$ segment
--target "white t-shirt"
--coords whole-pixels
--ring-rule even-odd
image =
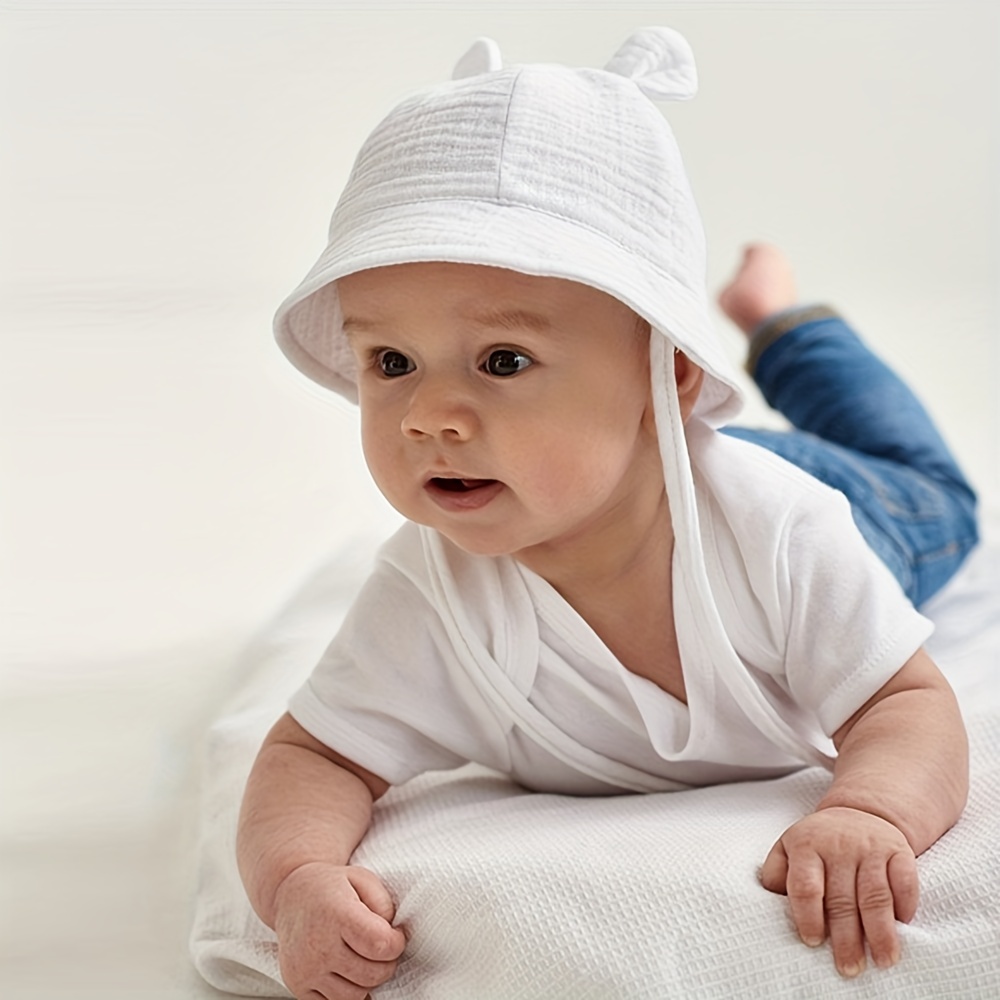
[[[577,794],[603,794],[626,790],[663,790],[780,775],[817,760],[816,750],[833,753],[829,737],[905,663],[933,630],[856,530],[845,498],[761,447],[712,432],[694,436],[690,449],[705,565],[717,616],[705,618],[679,581],[675,556],[674,615],[687,696],[687,705],[622,666],[592,629],[548,583],[512,559],[467,555],[431,529],[407,523],[383,546],[374,569],[325,655],[288,706],[293,717],[316,738],[394,785],[428,770],[453,768],[472,760],[506,773],[530,789]],[[718,642],[728,640],[735,655],[720,657]],[[776,726],[792,736],[777,739]],[[726,634],[705,636],[714,626]]]

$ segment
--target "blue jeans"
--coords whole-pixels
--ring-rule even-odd
[[[872,354],[840,316],[825,307],[810,307],[779,314],[753,333],[749,368],[766,401],[796,428],[788,432],[726,427],[725,432],[769,449],[846,495],[855,521],[868,544],[894,574],[915,606],[925,602],[952,577],[978,540],[975,495],[926,411],[911,391],[884,363]]]

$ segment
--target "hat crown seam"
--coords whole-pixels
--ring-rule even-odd
[[[498,203],[504,203],[503,193],[502,195],[503,185],[505,156],[509,124],[515,91],[522,75],[523,69],[518,67],[513,75],[507,101],[506,111],[501,133],[501,139],[497,165],[496,199]]]

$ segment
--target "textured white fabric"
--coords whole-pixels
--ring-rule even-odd
[[[492,72],[502,68],[502,59],[499,47],[492,39],[484,37],[476,40],[470,48],[455,66],[452,76],[456,80],[486,72]]]
[[[660,795],[580,799],[525,792],[501,778],[470,768],[444,775],[428,775],[389,793],[376,807],[374,826],[354,859],[378,872],[394,893],[411,939],[397,978],[374,994],[381,1000],[656,1000],[670,995],[705,1000],[810,997],[993,1000],[1000,994],[1000,840],[1000,616],[1000,547],[976,552],[960,575],[927,609],[938,627],[927,646],[954,683],[970,726],[973,792],[961,823],[919,859],[922,899],[917,918],[901,930],[905,957],[893,971],[870,971],[851,983],[837,978],[828,948],[809,950],[798,941],[786,914],[786,901],[759,888],[754,875],[774,839],[819,797],[829,778],[815,767],[785,778]],[[209,732],[200,889],[191,945],[201,975],[221,990],[248,996],[288,996],[279,982],[274,937],[251,912],[235,867],[235,822],[243,784],[260,740],[343,616],[349,596],[368,568],[353,554],[333,559],[266,631],[248,663],[238,702]]]
[[[605,66],[607,71],[621,75],[634,81],[646,96],[654,100],[685,100],[695,97],[698,85],[694,56],[685,38],[675,31],[661,27],[651,27],[637,32],[627,40]]]
[[[816,759],[815,750],[832,752],[828,737],[891,677],[926,639],[933,626],[911,606],[893,577],[855,531],[847,502],[838,494],[759,446],[707,431],[693,436],[692,454],[703,542],[722,629],[739,656],[732,662],[713,652],[675,574],[675,620],[687,695],[687,707],[649,681],[628,672],[554,588],[511,559],[467,555],[431,530],[407,523],[387,545],[340,632],[289,708],[299,723],[323,742],[395,785],[424,772],[474,761],[510,774],[527,787],[553,792],[600,795],[611,790],[651,791],[779,775]],[[786,733],[774,738],[771,714]]]

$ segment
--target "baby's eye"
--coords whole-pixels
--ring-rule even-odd
[[[499,349],[492,351],[483,366],[489,374],[502,377],[516,374],[530,366],[533,362],[529,357],[511,349]]]
[[[407,374],[416,369],[413,363],[406,355],[394,350],[383,350],[377,355],[376,362],[378,367],[384,376],[392,378]]]

